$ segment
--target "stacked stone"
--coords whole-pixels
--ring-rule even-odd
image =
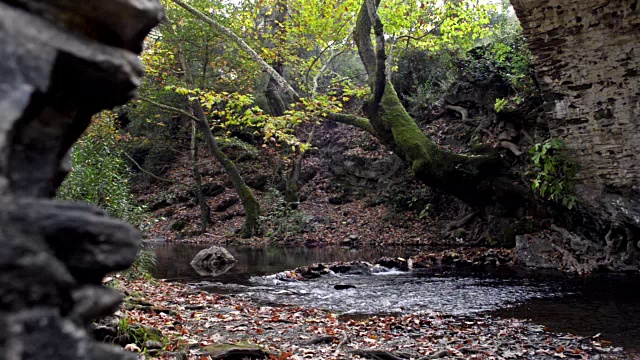
[[[130,226],[90,206],[60,202],[50,199],[69,169],[67,151],[89,124],[92,115],[99,111],[125,102],[134,96],[143,72],[138,56],[145,36],[162,19],[162,6],[155,0],[47,0],[0,0],[0,359],[124,359],[132,357],[114,347],[93,342],[86,329],[91,320],[110,313],[116,309],[121,299],[118,293],[100,286],[102,277],[109,272],[127,268],[135,258],[140,242],[138,232]]]
[[[640,266],[640,154],[640,44],[640,4],[638,0],[511,0],[533,55],[536,72],[545,99],[545,114],[552,137],[563,140],[570,156],[579,167],[576,183],[576,192],[579,212],[570,225],[571,233],[559,228],[551,238],[535,237],[520,241],[525,253],[535,248],[528,247],[531,242],[546,242],[534,256],[545,257],[544,252],[565,258],[562,263],[589,265],[583,271],[606,269],[618,271],[638,270]]]
[[[512,0],[534,58],[536,73],[544,94],[546,114],[552,136],[564,141],[572,157],[579,165],[577,190],[580,202],[596,212],[599,217],[640,228],[640,113],[640,5],[638,0],[535,0]]]

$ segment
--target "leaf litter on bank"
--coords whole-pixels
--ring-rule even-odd
[[[320,309],[296,306],[266,306],[255,303],[242,296],[212,294],[177,283],[119,279],[116,286],[129,294],[144,294],[145,300],[157,308],[172,310],[160,313],[135,309],[127,310],[123,306],[116,316],[125,317],[131,322],[139,323],[159,329],[165,337],[165,351],[184,351],[189,359],[213,359],[210,349],[221,346],[258,347],[275,359],[355,359],[367,357],[373,359],[397,358],[410,359],[452,358],[469,359],[632,359],[622,349],[606,346],[599,338],[550,333],[540,326],[522,320],[493,318],[483,315],[461,317],[435,313],[404,314],[396,316],[352,317],[344,316]]]

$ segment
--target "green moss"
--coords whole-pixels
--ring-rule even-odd
[[[382,100],[383,114],[383,120],[385,124],[390,127],[394,138],[397,144],[401,149],[408,160],[413,161],[425,157],[428,153],[428,141],[413,119],[410,116],[400,102],[394,89],[391,84],[387,84]]]
[[[118,321],[117,328],[118,333],[117,337],[122,342],[128,343],[133,342],[141,348],[143,348],[145,342],[150,340],[164,344],[168,341],[163,335],[161,331],[152,327],[139,324],[132,324],[127,317],[123,317]]]
[[[249,344],[251,343],[239,342],[241,343],[231,344],[227,343],[210,345],[203,347],[202,349],[208,352],[214,353],[215,352],[221,352],[227,351],[231,349],[260,349],[259,345]]]
[[[260,205],[249,188],[249,187],[243,184],[239,191],[240,196],[245,210],[245,221],[243,231],[243,237],[247,238],[256,235],[260,233],[260,216],[262,212]]]
[[[376,127],[391,133],[393,138],[389,140],[394,147],[394,151],[401,157],[410,163],[414,175],[428,185],[447,188],[455,192],[466,186],[474,186],[475,182],[479,177],[482,171],[490,169],[489,165],[493,162],[492,157],[482,156],[468,156],[451,153],[440,149],[428,136],[423,133],[414,120],[408,113],[400,101],[392,85],[387,83],[381,102],[382,109],[380,118],[376,119]]]

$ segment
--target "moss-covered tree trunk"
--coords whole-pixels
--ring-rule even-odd
[[[499,177],[500,163],[498,155],[460,155],[440,149],[419,127],[403,106],[387,76],[384,28],[377,14],[378,0],[364,0],[359,12],[354,35],[360,57],[368,74],[372,96],[367,103],[366,112],[371,125],[379,139],[410,165],[415,176],[429,186],[443,190],[471,204],[512,203],[516,199],[522,203],[524,192],[518,187]],[[375,35],[375,50],[371,35],[372,27]]]

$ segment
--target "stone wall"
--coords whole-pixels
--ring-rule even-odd
[[[544,114],[552,136],[565,142],[568,154],[579,166],[576,189],[578,207],[569,220],[563,223],[566,228],[552,226],[551,230],[519,237],[516,246],[519,259],[525,264],[536,267],[551,267],[569,271],[590,272],[599,270],[636,271],[640,269],[640,162],[640,43],[640,12],[638,0],[510,0],[521,23],[532,53],[537,77],[541,86],[545,103]]]
[[[512,0],[534,58],[535,69],[544,94],[546,115],[552,136],[564,140],[570,154],[580,167],[577,190],[581,205],[601,220],[603,229],[609,225],[640,229],[640,5],[638,0]]]
[[[87,127],[93,114],[100,110],[124,103],[134,95],[143,72],[137,54],[142,48],[142,39],[162,18],[162,6],[155,0],[48,0],[0,0],[0,359],[114,359],[135,358],[113,347],[94,342],[87,334],[86,327],[91,321],[116,309],[120,301],[120,294],[101,286],[101,279],[109,272],[125,269],[132,263],[139,246],[139,235],[135,229],[91,206],[59,202],[50,199],[69,169],[67,151]]]

